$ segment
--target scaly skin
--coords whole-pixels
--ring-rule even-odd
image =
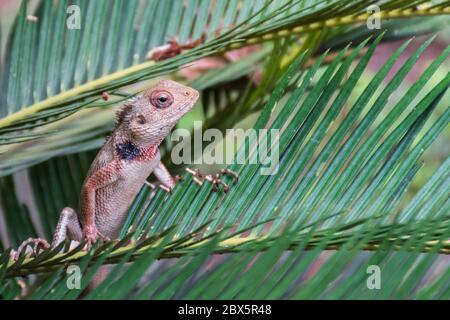
[[[131,203],[148,177],[152,173],[171,191],[177,182],[169,173],[161,162],[158,147],[183,115],[191,109],[199,97],[199,93],[193,89],[169,80],[160,81],[155,87],[149,89],[133,102],[127,103],[118,110],[116,117],[116,128],[93,162],[82,187],[80,198],[79,226],[70,225],[68,232],[69,239],[81,241],[80,234],[89,243],[93,243],[99,236],[115,240],[119,232]]]

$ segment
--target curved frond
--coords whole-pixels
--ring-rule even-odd
[[[106,281],[85,298],[226,298],[373,298],[444,297],[441,287],[436,287],[437,281],[447,281],[448,273],[441,273],[438,280],[426,278],[428,267],[439,261],[440,254],[448,254],[450,229],[449,204],[450,162],[446,160],[406,207],[401,205],[406,190],[421,167],[420,156],[449,124],[450,108],[446,107],[440,117],[426,125],[450,85],[450,74],[445,75],[433,88],[423,92],[424,86],[450,53],[448,46],[391,108],[387,102],[433,39],[424,42],[403,64],[391,79],[382,87],[382,82],[410,42],[406,41],[387,60],[358,97],[351,100],[353,92],[382,37],[371,42],[367,50],[359,57],[369,38],[346,55],[348,48],[342,49],[331,63],[320,68],[328,53],[324,53],[309,69],[299,68],[306,62],[306,54],[299,55],[279,79],[254,126],[255,129],[276,129],[280,131],[268,144],[271,154],[278,152],[279,162],[275,175],[260,174],[264,164],[238,164],[238,159],[250,159],[257,151],[247,137],[235,156],[235,164],[229,167],[239,172],[240,180],[227,194],[211,192],[210,186],[199,187],[185,178],[168,198],[162,191],[154,194],[144,187],[130,210],[129,218],[123,228],[121,241],[97,246],[87,252],[81,250],[83,244],[73,251],[58,253],[61,249],[47,250],[35,258],[8,262],[7,251],[1,256],[3,278],[39,272],[50,273],[46,283],[29,296],[35,298],[75,298],[78,294],[57,283],[63,266],[75,263],[85,270],[84,287],[103,263],[115,263]],[[90,160],[69,155],[30,170],[34,189],[50,187],[61,193],[56,197],[38,192],[40,208],[48,212],[59,206],[55,201],[69,203]],[[373,265],[383,268],[390,279],[385,290],[374,292],[366,287],[367,268]],[[65,167],[71,169],[75,179],[55,180]],[[130,238],[138,239],[144,232],[149,239],[125,245]],[[127,261],[135,261],[129,268],[124,267]],[[156,271],[145,273],[153,264]],[[261,283],[258,289],[248,283]],[[44,229],[51,233],[51,219],[49,225]],[[316,85],[307,91],[312,80]],[[169,258],[179,258],[175,264]],[[204,269],[213,263],[214,269]]]

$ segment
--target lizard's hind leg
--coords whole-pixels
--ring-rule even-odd
[[[78,220],[76,212],[71,207],[66,207],[61,211],[60,215],[51,244],[48,243],[47,240],[40,238],[30,238],[22,242],[16,251],[12,250],[11,255],[14,260],[18,260],[19,256],[23,253],[27,256],[35,255],[36,256],[41,248],[45,249],[49,248],[53,248],[57,246],[67,238],[80,242],[81,242],[82,238],[82,233],[80,224]]]
[[[57,246],[66,239],[74,240],[80,242],[82,239],[82,230],[76,213],[74,209],[69,207],[62,208],[62,210],[57,224],[52,242],[50,247],[55,247]]]
[[[11,252],[11,256],[14,261],[17,261],[21,254],[24,252],[27,257],[31,256],[32,254],[37,255],[39,252],[40,248],[46,249],[50,247],[49,243],[45,239],[39,238],[29,238],[21,243],[17,250],[12,250]]]

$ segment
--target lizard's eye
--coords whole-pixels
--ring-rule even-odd
[[[157,107],[158,108],[166,108],[173,104],[173,98],[172,94],[166,91],[154,91],[151,95],[150,99],[153,106]]]

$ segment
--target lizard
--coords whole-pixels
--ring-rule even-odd
[[[40,248],[54,248],[67,239],[79,243],[85,240],[88,249],[97,239],[106,240],[116,239],[119,233],[131,203],[143,185],[147,183],[152,189],[157,187],[147,182],[147,178],[152,172],[159,182],[159,187],[165,191],[171,193],[180,177],[173,177],[161,161],[158,147],[180,119],[184,115],[194,106],[199,97],[199,91],[171,80],[162,80],[153,87],[149,88],[137,97],[126,102],[117,110],[115,118],[115,128],[93,161],[88,172],[83,184],[80,195],[78,212],[69,207],[62,209],[51,244],[41,238],[30,238],[24,241],[13,254],[15,261],[24,250],[26,254],[37,253]],[[237,181],[237,173],[227,169],[221,170],[220,174],[210,175],[202,175],[199,171],[186,168],[187,172],[193,175],[194,182],[200,185],[205,181],[212,182],[214,192],[220,184],[226,193],[228,186],[219,179],[221,174],[230,174]],[[33,244],[34,248],[31,253],[26,251]]]

